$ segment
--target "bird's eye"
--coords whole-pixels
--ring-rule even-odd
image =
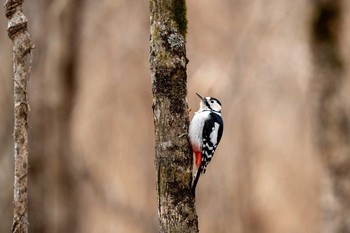
[[[214,101],[212,100],[209,102],[214,103]]]

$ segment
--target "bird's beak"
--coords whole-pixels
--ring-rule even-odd
[[[205,100],[202,96],[197,93],[196,93],[199,98],[204,102],[205,102]]]

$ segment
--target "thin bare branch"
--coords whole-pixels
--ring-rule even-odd
[[[28,195],[27,191],[28,157],[27,142],[28,144],[28,121],[27,121],[29,109],[27,93],[27,84],[30,72],[31,50],[33,47],[27,27],[27,23],[28,21],[22,10],[22,6],[23,0],[7,0],[4,6],[5,8],[5,14],[8,19],[8,26],[7,30],[9,38],[13,41],[13,58],[14,102],[14,157],[15,161],[14,192],[14,215],[13,219],[12,232],[20,233],[24,233],[28,232]]]

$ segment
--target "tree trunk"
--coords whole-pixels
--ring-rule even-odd
[[[29,199],[30,219],[32,231],[38,233],[76,232],[78,225],[78,199],[76,192],[78,186],[76,182],[77,172],[74,168],[74,158],[71,147],[71,118],[76,89],[76,67],[78,50],[79,46],[78,42],[81,28],[79,24],[83,9],[83,0],[75,1],[58,0],[54,1],[44,1],[31,9],[38,9],[40,13],[34,12],[32,17],[48,26],[34,27],[33,37],[37,39],[36,54],[35,59],[40,65],[33,66],[32,72],[34,77],[30,86],[31,92],[32,113],[29,121],[32,127],[30,134],[31,144],[29,148],[33,156],[30,165],[30,180],[29,185],[31,192]]]
[[[186,15],[186,6],[184,0],[150,0],[151,21],[150,40],[150,62],[152,82],[153,104],[153,110],[155,130],[156,155],[155,160],[157,175],[158,209],[160,228],[160,232],[198,232],[198,220],[195,209],[194,198],[191,194],[189,185],[192,177],[192,152],[188,143],[187,136],[189,121],[188,108],[186,98],[187,91],[186,87],[187,81],[186,66],[188,61],[186,57],[185,38],[187,24]]]
[[[323,162],[328,173],[328,177],[325,183],[323,199],[324,222],[325,224],[324,232],[338,233],[343,232],[350,232],[350,191],[349,187],[350,177],[350,119],[348,101],[346,97],[349,93],[345,93],[344,87],[349,84],[347,78],[344,64],[344,60],[341,53],[341,38],[344,34],[343,23],[344,18],[343,3],[341,0],[330,0],[324,1],[319,0],[314,3],[314,12],[312,38],[312,46],[314,58],[315,74],[313,81],[314,93],[316,102],[315,115],[316,122],[315,129],[317,140],[317,145]]]
[[[28,161],[28,154],[27,147],[28,137],[27,128],[28,124],[27,120],[29,108],[27,94],[27,84],[30,74],[31,51],[32,47],[30,36],[27,30],[27,23],[28,21],[22,11],[22,6],[23,0],[12,1],[8,0],[5,4],[6,17],[8,18],[8,27],[7,29],[9,38],[13,41],[13,61],[14,83],[14,154],[15,164],[14,187],[14,215],[13,219],[12,232],[17,232],[19,233],[28,232],[28,196],[27,189]]]

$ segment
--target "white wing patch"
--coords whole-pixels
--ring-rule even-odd
[[[215,145],[217,144],[218,131],[220,126],[219,124],[215,122],[214,124],[214,128],[213,126],[212,131],[210,135],[210,140],[214,146]]]

